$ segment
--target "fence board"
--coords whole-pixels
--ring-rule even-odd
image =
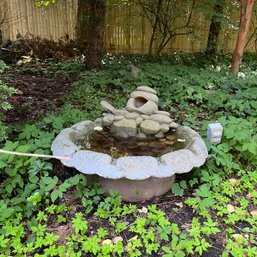
[[[1,27],[2,32],[5,39],[16,40],[17,31],[23,35],[29,32],[34,35],[44,38],[56,40],[68,37],[74,40],[75,34],[77,4],[77,0],[71,0],[61,1],[57,4],[52,6],[39,8],[34,5],[34,0],[0,0],[0,24],[6,9],[8,13],[8,18]],[[126,0],[122,5],[111,6],[108,10],[106,16],[105,45],[106,51],[110,51],[118,53],[148,53],[148,48],[150,40],[152,28],[148,20],[142,14],[138,6]],[[207,42],[210,20],[208,20],[202,15],[198,14],[194,18],[198,26],[194,31],[193,35],[189,35],[179,36],[172,38],[163,51],[163,53],[171,53],[175,51],[192,52],[201,51],[205,49]],[[236,30],[231,29],[228,33],[222,32],[219,38],[219,50],[232,51],[234,50],[237,34]],[[247,47],[247,51],[255,51],[255,42],[256,38],[255,34]],[[254,30],[254,26],[252,25],[250,35]],[[156,42],[154,46],[156,49]]]

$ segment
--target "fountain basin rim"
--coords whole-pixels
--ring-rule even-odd
[[[76,124],[60,132],[53,142],[51,149],[54,155],[59,156],[66,156],[70,158],[69,160],[62,160],[62,162],[65,166],[72,167],[85,174],[91,175],[95,174],[108,179],[117,179],[126,178],[132,180],[143,180],[151,177],[160,178],[170,177],[177,173],[184,173],[188,172],[194,168],[203,165],[208,155],[206,146],[199,134],[190,128],[185,126],[181,126],[177,129],[177,133],[186,134],[188,143],[184,149],[177,150],[163,155],[159,157],[145,156],[127,156],[116,159],[107,154],[86,150],[81,150],[74,142],[74,137],[79,136],[84,136],[93,130],[98,125],[91,121],[87,120]]]

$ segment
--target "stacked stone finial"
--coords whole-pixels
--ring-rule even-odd
[[[51,149],[54,156],[64,156],[68,158],[62,159],[62,163],[66,166],[75,168],[79,171],[91,177],[99,182],[107,194],[111,188],[122,196],[123,200],[133,202],[147,200],[165,193],[170,190],[175,178],[175,173],[184,173],[189,172],[192,168],[202,166],[208,156],[208,152],[204,142],[198,134],[198,133],[188,127],[180,126],[173,122],[168,112],[158,110],[158,98],[155,91],[148,87],[138,87],[131,95],[128,101],[126,109],[117,109],[105,101],[101,102],[102,107],[108,111],[101,118],[97,118],[95,121],[85,120],[61,131],[52,143]],[[145,147],[155,146],[157,150],[165,147],[165,153],[158,157],[154,157],[150,155],[138,156],[122,156],[115,158],[111,153],[107,154],[100,151],[94,151],[91,146],[90,136],[94,133],[101,133],[103,126],[111,130],[116,138],[127,139],[134,137],[144,139],[148,137],[152,137],[161,138],[158,140],[148,140],[151,142],[137,142]],[[169,148],[175,141],[184,142],[183,147],[178,149],[174,147]],[[217,138],[221,134],[216,130],[211,132],[210,136]],[[165,133],[173,130],[176,129],[176,133]],[[87,143],[84,148],[81,144],[81,142]]]
[[[170,113],[163,111],[158,111],[158,99],[157,92],[151,88],[147,86],[139,86],[136,90],[132,92],[128,101],[125,109],[118,110],[106,101],[101,102],[102,107],[108,111],[108,113],[105,113],[102,119],[103,126],[109,128],[116,138],[125,139],[132,137],[136,137],[141,139],[145,139],[149,136],[153,136],[157,138],[162,138],[166,132],[167,132],[171,129],[176,129],[179,125],[173,121],[170,117]]]
[[[149,115],[153,113],[158,110],[158,101],[157,92],[151,88],[146,86],[139,86],[136,90],[131,93],[131,98],[128,100],[126,108],[128,111],[132,111],[143,114]]]

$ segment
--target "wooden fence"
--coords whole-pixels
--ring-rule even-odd
[[[13,40],[15,40],[18,33],[24,35],[28,32],[36,36],[40,36],[44,38],[52,39],[56,40],[62,38],[66,35],[69,35],[72,39],[74,36],[74,31],[76,20],[76,1],[62,1],[65,3],[56,5],[46,8],[39,8],[34,5],[35,0],[0,0],[1,13],[7,13],[5,16],[9,19],[3,25],[3,33],[4,37]],[[0,19],[1,21],[1,14]]]
[[[15,40],[18,33],[22,35],[28,33],[45,38],[56,40],[64,38],[68,35],[71,39],[75,37],[76,16],[77,4],[77,0],[59,0],[58,4],[48,7],[36,7],[33,0],[0,0],[0,23],[3,36],[6,39]],[[118,53],[147,53],[149,45],[152,29],[150,24],[146,17],[142,15],[139,8],[125,0],[126,6],[120,5],[113,6],[107,10],[106,19],[105,42],[105,47],[106,51],[112,51]],[[197,26],[193,34],[174,37],[166,46],[163,53],[182,52],[195,52],[204,50],[206,47],[210,23],[203,15],[198,14],[195,18]],[[237,32],[234,28],[224,30],[219,39],[219,46],[220,50],[228,51],[232,52],[235,46]],[[256,36],[254,35],[250,43],[247,47],[247,51],[255,51],[255,42]],[[255,30],[252,27],[250,34]],[[5,22],[1,26],[1,20]]]

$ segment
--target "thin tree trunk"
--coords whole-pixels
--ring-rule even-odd
[[[175,33],[170,35],[166,40],[162,40],[161,44],[159,44],[159,47],[158,47],[156,55],[159,56],[160,56],[161,51],[163,50],[172,38],[176,36],[187,35],[192,33],[192,31],[188,31],[190,32],[179,33]]]
[[[153,44],[155,40],[156,36],[157,28],[159,22],[159,18],[162,2],[162,0],[159,0],[158,2],[156,15],[155,17],[155,21],[152,29],[152,33],[149,46],[149,51],[148,53],[150,57],[153,53]]]
[[[88,1],[90,5],[89,15],[88,30],[87,47],[86,66],[88,69],[99,69],[101,65],[102,56],[104,51],[104,40],[105,20],[106,4],[105,0],[88,0]]]
[[[245,48],[246,48],[253,38],[255,35],[255,39],[256,41],[256,36],[257,28],[256,28],[253,20],[251,17],[251,23],[254,27],[254,29],[251,34],[248,38],[247,43],[246,41]]]
[[[206,50],[206,54],[211,55],[213,55],[217,53],[218,43],[218,37],[220,33],[221,29],[221,22],[219,18],[216,16],[223,15],[225,1],[223,0],[218,0],[215,5],[214,8],[214,14],[212,17],[209,32]]]
[[[182,32],[176,32],[176,30],[178,30],[188,28],[192,17],[195,4],[196,0],[193,0],[192,3],[191,9],[187,20],[185,24],[176,28],[170,29],[168,26],[172,24],[162,23],[162,24],[160,23],[159,25],[162,25],[163,28],[161,29],[160,27],[160,31],[162,30],[162,39],[160,43],[159,44],[156,55],[159,56],[161,52],[169,42],[174,36],[184,35],[192,33],[192,31]],[[174,18],[172,23],[176,22]],[[167,10],[169,9],[168,7]],[[169,2],[170,4],[170,1]]]
[[[238,73],[242,59],[244,49],[246,41],[250,23],[252,10],[254,4],[254,0],[240,0],[241,4],[240,21],[238,34],[236,46],[232,57],[231,72],[234,73]]]

